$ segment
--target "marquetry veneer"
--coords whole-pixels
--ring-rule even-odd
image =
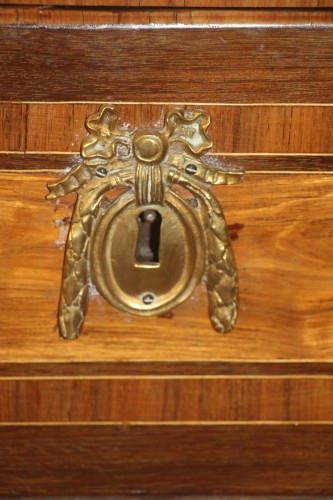
[[[333,19],[329,0],[239,2],[209,1],[203,9],[201,2],[194,0],[162,2],[168,9],[154,9],[156,1],[111,2],[117,9],[104,8],[105,1],[52,1],[53,8],[25,7],[18,0],[0,8],[0,194],[2,202],[0,206],[0,495],[213,495],[333,495],[333,216],[333,145],[332,141]],[[96,294],[92,296],[82,336],[72,343],[58,337],[57,308],[65,245],[75,196],[69,196],[56,203],[45,201],[46,186],[79,161],[80,144],[85,136],[84,119],[106,101],[118,106],[123,126],[160,127],[165,112],[172,107],[205,108],[212,116],[213,145],[210,161],[246,170],[243,185],[213,188],[224,209],[240,274],[239,321],[231,334],[221,337],[209,324],[205,286],[201,284],[189,300],[165,316],[142,319],[117,311]],[[295,7],[290,10],[233,10],[232,7]]]

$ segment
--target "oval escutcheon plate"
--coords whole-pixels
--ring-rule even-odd
[[[140,240],[140,226],[146,222],[141,222],[142,216],[148,213],[142,206],[138,206],[133,196],[123,195],[105,213],[97,224],[93,240],[91,258],[94,281],[99,292],[114,306],[127,312],[147,316],[164,313],[185,300],[190,296],[202,277],[205,267],[205,239],[200,221],[195,211],[175,194],[170,191],[166,196],[163,205],[150,205],[148,215],[159,217],[160,223],[156,259],[149,255],[149,240],[146,255],[141,255],[137,243],[144,247],[144,241]]]
[[[200,281],[205,278],[207,286],[210,318],[213,327],[221,333],[230,331],[234,326],[237,315],[238,285],[236,267],[227,227],[220,204],[208,188],[209,184],[233,185],[242,181],[242,172],[212,167],[202,161],[201,155],[213,145],[207,131],[211,119],[205,111],[170,110],[166,116],[164,129],[160,130],[133,130],[118,128],[118,113],[113,106],[103,104],[98,112],[88,118],[86,125],[89,134],[81,146],[82,162],[56,183],[49,185],[49,200],[76,191],[78,195],[67,241],[58,318],[61,335],[65,338],[74,339],[79,335],[86,315],[91,285],[95,285],[100,294],[111,304],[122,311],[142,316],[163,314],[189,298]],[[122,193],[112,199],[113,188],[122,188]],[[181,197],[175,188],[177,184],[183,188]]]

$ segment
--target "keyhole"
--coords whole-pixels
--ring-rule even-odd
[[[159,264],[159,259],[160,233],[162,217],[156,210],[145,210],[138,216],[138,234],[135,257],[138,264]]]

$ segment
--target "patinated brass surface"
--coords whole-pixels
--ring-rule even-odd
[[[81,146],[82,162],[56,183],[48,185],[50,200],[74,191],[78,194],[67,242],[59,311],[59,326],[62,337],[73,339],[79,335],[86,315],[90,288],[95,286],[107,301],[121,310],[143,316],[163,314],[188,298],[202,279],[206,281],[209,300],[209,312],[212,325],[220,333],[231,331],[236,321],[238,287],[236,266],[226,224],[221,207],[208,188],[209,184],[236,184],[242,181],[242,173],[209,166],[203,162],[201,157],[213,144],[207,131],[211,119],[206,112],[174,109],[167,113],[163,130],[131,130],[119,128],[117,110],[111,105],[103,104],[96,113],[88,118],[86,125],[89,134]],[[188,191],[191,199],[183,199],[172,189],[177,183]],[[112,190],[117,187],[123,189],[121,194],[112,200]]]

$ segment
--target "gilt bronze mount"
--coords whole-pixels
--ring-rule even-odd
[[[46,199],[51,200],[75,191],[78,195],[67,241],[58,318],[61,335],[69,340],[78,337],[86,315],[90,289],[94,284],[102,296],[117,309],[142,316],[163,314],[187,299],[202,279],[206,281],[209,303],[209,313],[212,325],[220,333],[231,331],[236,321],[238,287],[236,266],[227,227],[220,204],[207,187],[212,184],[234,185],[242,181],[242,172],[228,171],[205,164],[201,157],[213,144],[207,131],[211,117],[204,111],[169,110],[165,118],[165,127],[161,130],[131,130],[119,127],[117,110],[113,105],[103,104],[96,113],[87,118],[86,126],[89,134],[81,146],[82,162],[58,181],[48,185],[49,193]],[[177,185],[183,187],[192,199],[187,199],[173,188]],[[121,188],[121,193],[112,199],[113,188]]]

